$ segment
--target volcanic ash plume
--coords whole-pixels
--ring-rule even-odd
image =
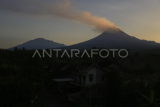
[[[0,10],[6,10],[13,11],[15,12],[28,14],[33,15],[51,15],[55,17],[67,19],[77,23],[82,24],[93,27],[95,31],[109,31],[118,30],[118,27],[117,27],[112,23],[105,18],[96,16],[92,16],[89,12],[83,11],[85,12],[81,12],[77,10],[71,6],[71,2],[68,0],[63,1],[61,2],[53,3],[49,3],[37,2],[33,0],[14,0],[14,3],[13,0],[2,0],[0,4]]]

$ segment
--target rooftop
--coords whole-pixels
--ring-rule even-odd
[[[68,81],[75,81],[71,78],[59,78],[55,79],[51,79],[57,82],[61,82]]]

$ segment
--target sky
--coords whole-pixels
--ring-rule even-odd
[[[58,43],[62,43],[68,46],[74,44],[89,40],[99,35],[104,31],[113,29],[117,27],[124,31],[126,33],[131,36],[135,36],[136,38],[148,40],[153,41],[160,43],[160,0],[0,0],[0,48],[4,48],[6,49],[23,43],[37,38],[44,38],[48,40],[51,40]]]

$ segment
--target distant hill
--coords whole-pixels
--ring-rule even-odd
[[[64,44],[60,44],[49,40],[47,40],[43,38],[36,38],[38,39],[31,40],[20,45],[12,47],[13,48],[9,48],[9,50],[14,50],[15,47],[20,48],[18,49],[25,47],[26,50],[37,49],[44,49],[55,48],[64,47],[65,45]]]
[[[110,32],[107,31],[94,38],[87,41],[76,44],[69,46],[63,47],[64,50],[64,48],[67,49],[85,49],[93,47],[99,47],[111,49],[129,49],[133,50],[150,49],[160,49],[160,43],[157,43],[153,41],[141,40],[135,37],[131,36],[129,36],[129,35],[125,33],[121,30],[117,28],[117,30]]]
[[[142,40],[132,36],[130,36],[118,28],[115,29],[117,30],[110,31],[106,31],[101,34],[98,36],[87,41],[86,41],[76,44],[68,46],[66,46],[63,44],[56,43],[52,41],[43,39],[44,38],[39,38],[32,40],[20,45],[14,47],[22,48],[24,47],[29,50],[34,49],[51,49],[55,48],[66,49],[89,49],[96,46],[98,48],[116,49],[130,49],[132,51],[139,51],[143,52],[144,49],[146,53],[149,50],[153,50],[151,51],[160,50],[160,43],[157,43],[153,41]],[[9,50],[13,50],[15,48],[13,47],[11,48],[9,48]]]

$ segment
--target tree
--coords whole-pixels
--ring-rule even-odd
[[[105,75],[107,75],[107,79],[108,81],[106,85],[106,89],[107,93],[106,97],[107,101],[106,100],[107,105],[112,105],[112,107],[114,103],[115,105],[113,106],[118,106],[116,104],[118,103],[116,103],[118,99],[120,93],[119,93],[121,90],[121,85],[122,85],[120,73],[119,74],[118,70],[116,70],[111,72],[110,72]]]
[[[17,51],[19,49],[16,47],[15,46],[14,51]]]
[[[22,50],[25,51],[25,47],[23,47]]]
[[[154,90],[151,90],[150,95],[149,97],[148,97],[144,95],[141,96],[148,102],[142,104],[141,106],[144,107],[159,107],[159,104],[156,102],[160,101],[160,97],[159,99],[155,99],[155,95]]]

